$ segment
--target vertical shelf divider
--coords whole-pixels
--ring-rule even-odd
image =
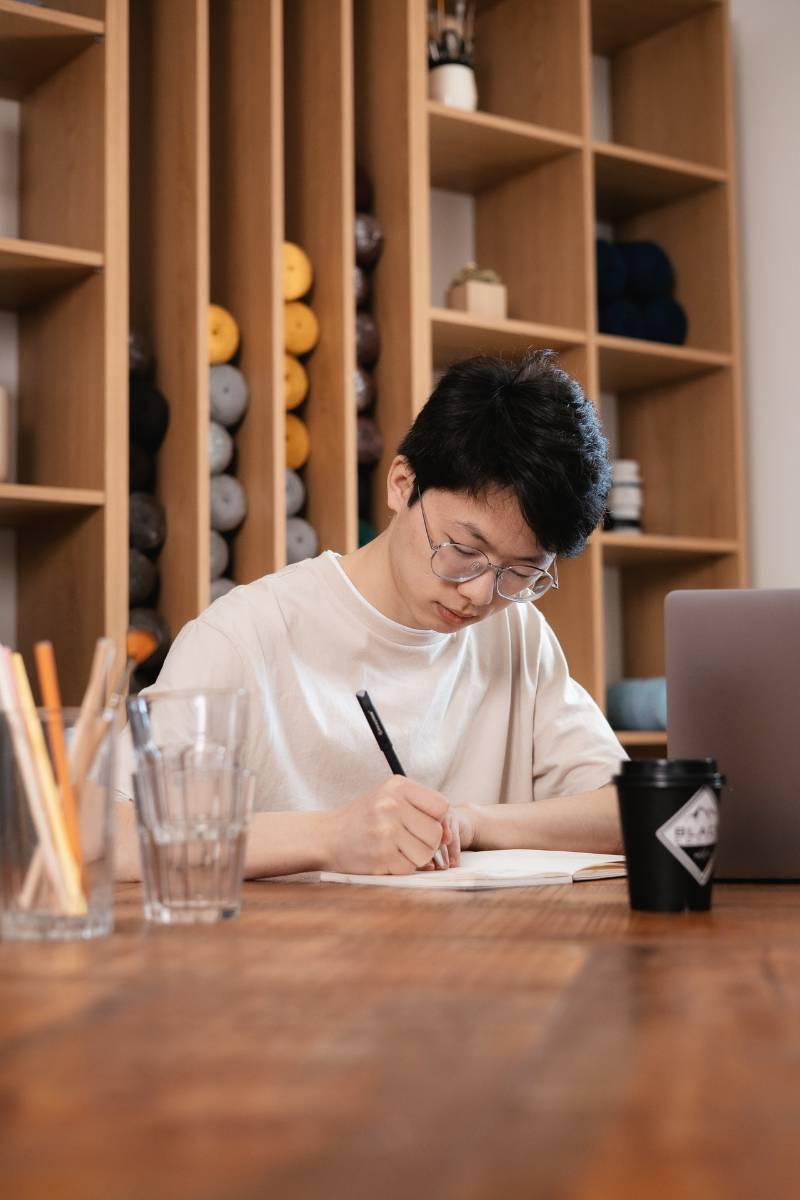
[[[105,122],[104,167],[105,210],[104,283],[105,290],[104,367],[105,406],[104,417],[104,482],[105,496],[104,525],[104,581],[105,633],[114,639],[122,655],[128,619],[128,495],[127,344],[129,301],[129,270],[128,266],[129,224],[128,202],[129,184],[129,0],[105,0]]]
[[[167,510],[167,539],[159,560],[161,586],[159,606],[174,634],[209,603],[208,353],[207,310],[209,299],[209,137],[208,0],[136,0],[131,9],[131,320],[149,336],[154,347],[158,385],[170,403],[170,428],[158,455],[158,493]]]
[[[281,567],[285,560],[285,447],[284,440],[282,250],[284,218],[282,6],[280,0],[210,0],[210,98],[211,300],[230,310],[239,324],[242,338],[238,364],[249,384],[250,402],[241,432],[237,434],[237,475],[247,494],[248,512],[244,523],[233,539],[233,578],[243,584]]]
[[[305,470],[308,519],[319,536],[321,548],[349,552],[357,546],[356,419],[354,392],[355,346],[354,247],[353,55],[352,0],[292,0],[285,8],[285,126],[286,238],[301,245],[313,262],[314,283],[310,301],[320,323],[320,339],[307,364],[311,390],[303,411],[311,439],[311,451]]]

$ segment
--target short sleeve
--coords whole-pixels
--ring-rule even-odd
[[[534,799],[575,794],[602,787],[609,783],[627,755],[596,703],[570,675],[564,654],[550,626],[542,619],[534,714],[533,791]]]
[[[244,688],[251,692],[255,689],[252,674],[237,648],[226,634],[201,617],[185,625],[173,643],[155,684],[140,693],[145,696],[152,691],[203,689],[235,689]],[[133,769],[133,752],[127,724],[117,742],[115,773],[115,792],[118,798],[132,798],[131,774]]]

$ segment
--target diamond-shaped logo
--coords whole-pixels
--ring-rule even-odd
[[[719,807],[716,793],[705,784],[693,794],[687,802],[656,831],[656,836],[667,849],[701,886],[707,883],[713,870],[718,835],[719,817]]]

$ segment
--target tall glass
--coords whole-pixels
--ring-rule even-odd
[[[135,766],[133,784],[141,858],[145,917],[160,924],[218,920],[239,914],[247,833],[253,801],[254,777],[243,766],[247,719],[247,694],[243,691],[206,690],[151,693],[129,702],[129,717],[134,743]]]
[[[55,714],[41,708],[37,714],[42,737],[38,754],[19,711],[0,713],[0,932],[4,938],[41,939],[82,939],[108,935],[113,927],[112,793],[115,739],[111,713],[86,714],[79,724],[80,710],[67,708]],[[55,723],[62,722],[69,764],[68,796],[64,793],[53,752]]]

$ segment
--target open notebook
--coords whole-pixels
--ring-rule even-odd
[[[369,875],[323,872],[318,876],[320,881],[401,888],[474,890],[552,884],[561,884],[584,880],[625,876],[624,856],[558,851],[520,849],[463,852],[461,866],[442,871],[423,871],[407,875]]]

